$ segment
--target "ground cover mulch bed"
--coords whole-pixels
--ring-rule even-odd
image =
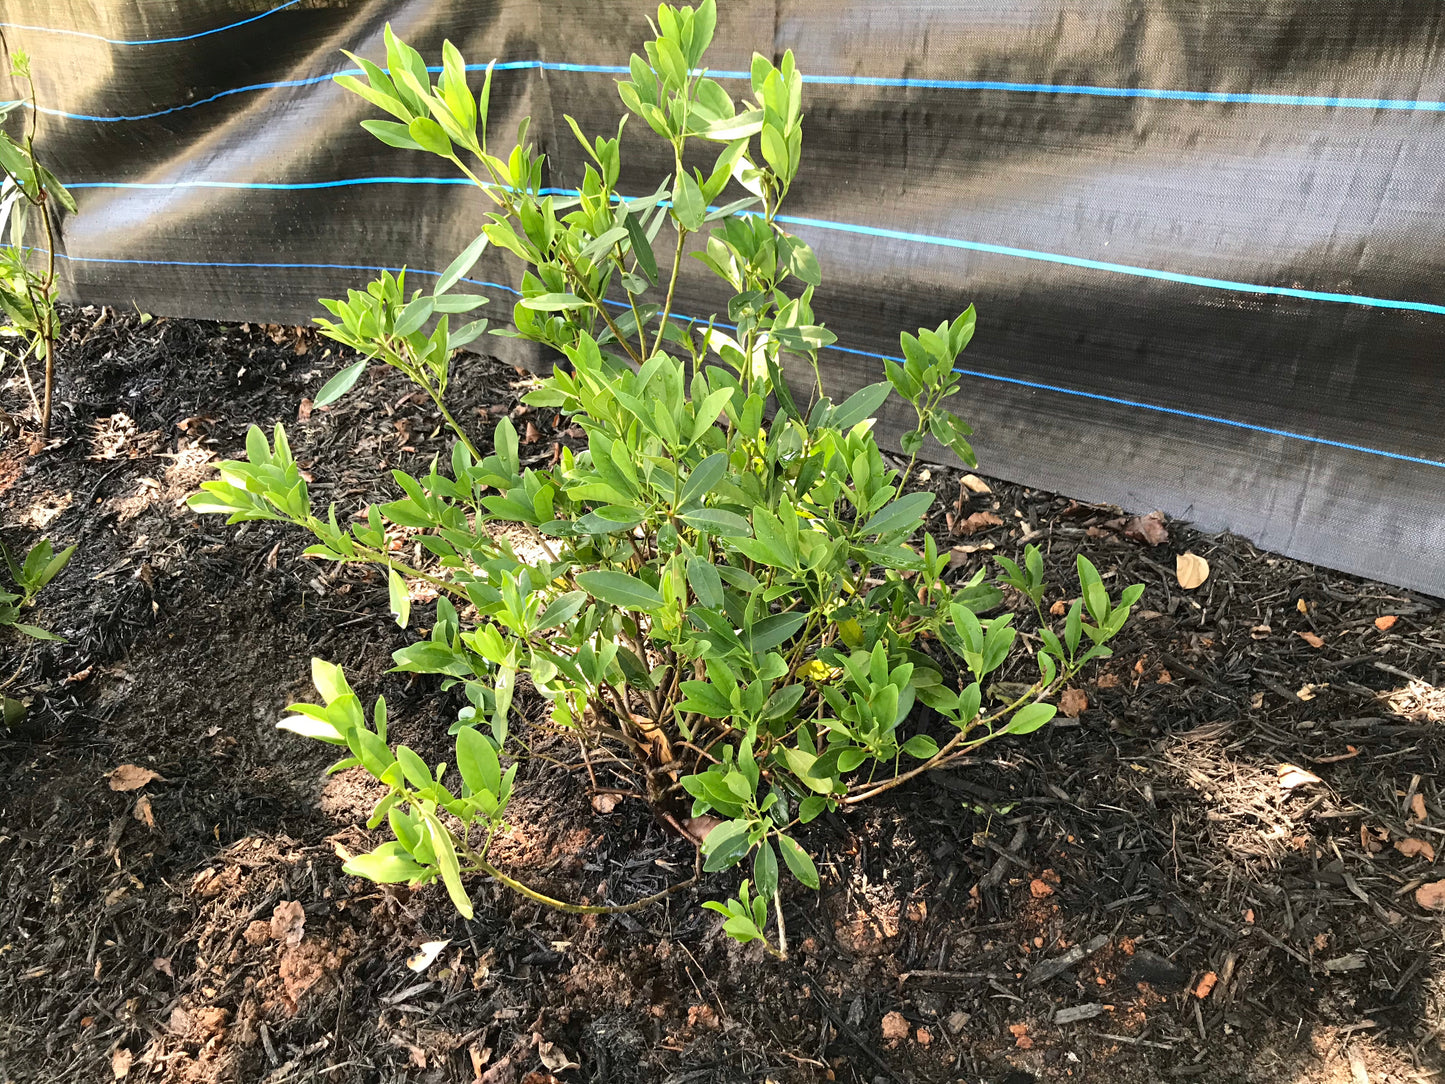
[[[362,824],[376,793],[349,773],[323,780],[326,751],[273,729],[285,702],[309,697],[309,657],[342,662],[365,699],[386,694],[396,736],[439,761],[458,702],[432,679],[386,673],[390,652],[416,635],[389,620],[383,580],[298,558],[306,540],[268,523],[230,529],[183,506],[215,459],[238,455],[247,423],[284,421],[318,498],[351,512],[388,494],[375,464],[418,469],[447,445],[435,411],[395,374],[374,370],[338,409],[310,411],[308,399],[339,363],[310,333],[83,310],[68,314],[53,447],[0,444],[2,538],[14,550],[43,534],[79,549],[34,616],[67,643],[0,642],[0,681],[30,709],[0,741],[0,1076],[13,1081],[673,1081],[1390,1081],[1436,1080],[1445,1066],[1440,914],[1427,909],[1445,836],[1441,778],[1445,620],[1437,601],[1259,552],[1243,540],[1146,522],[1037,491],[933,468],[924,482],[940,493],[929,528],[956,548],[959,576],[1032,540],[1044,548],[1053,584],[1067,588],[1075,554],[1086,553],[1115,584],[1146,583],[1139,616],[1068,699],[1074,713],[1027,740],[997,742],[964,770],[927,776],[854,814],[816,821],[805,838],[819,859],[824,890],[788,896],[789,963],[729,943],[699,901],[732,886],[724,877],[637,914],[577,919],[476,883],[476,920],[457,919],[440,890],[389,891],[341,875],[339,854],[370,846]],[[559,895],[625,903],[688,877],[694,849],[636,801],[593,800],[584,774],[541,758],[524,764],[504,864]],[[499,415],[512,414],[535,463],[577,438],[565,419],[519,407],[521,374],[468,357],[455,378],[456,407],[484,446]],[[1174,557],[1187,551],[1208,559],[1211,577],[1193,592],[1178,587]],[[570,761],[566,740],[536,722],[523,728],[538,753]],[[24,389],[7,367],[0,406],[21,408]],[[446,940],[434,960],[415,959],[422,943]]]

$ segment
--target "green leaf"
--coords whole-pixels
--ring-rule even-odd
[[[397,318],[392,332],[397,336],[404,337],[420,329],[433,314],[436,301],[434,297],[427,295],[420,295],[407,304]]]
[[[934,493],[916,492],[901,497],[887,504],[872,516],[862,528],[862,534],[885,534],[904,528],[914,528],[920,524],[924,513],[934,500]]]
[[[421,814],[426,824],[448,894],[459,914],[466,919],[474,918],[472,905],[461,883],[459,863],[452,838],[434,815],[422,810]]]
[[[537,625],[533,631],[540,632],[565,624],[575,616],[586,602],[588,597],[587,592],[579,590],[565,593],[552,601],[539,617]]]
[[[1028,705],[1018,711],[1010,720],[1004,730],[1008,733],[1021,735],[1031,733],[1048,723],[1057,714],[1057,709],[1054,705],[1036,702]]]
[[[926,735],[915,735],[906,742],[901,751],[910,756],[923,760],[930,759],[938,753],[939,747],[934,739]]]
[[[390,606],[391,613],[395,616],[398,626],[405,628],[409,622],[410,610],[410,600],[409,593],[406,583],[394,568],[388,567],[388,582]]]
[[[687,579],[699,604],[710,609],[720,610],[725,605],[721,578],[716,568],[710,562],[699,556],[688,558],[686,565],[686,573]]]
[[[744,641],[754,653],[763,653],[783,643],[793,636],[807,622],[808,613],[795,612],[775,615],[761,619],[753,625],[750,633],[744,632]]]
[[[34,625],[18,622],[13,622],[8,626],[15,630],[34,639],[49,641],[58,641],[63,642],[64,638],[54,633]]]
[[[430,770],[419,756],[407,746],[401,745],[396,748],[396,758],[407,781],[418,790],[424,790],[431,787],[434,782]]]
[[[673,196],[673,212],[678,222],[688,231],[695,231],[702,225],[706,212],[706,205],[698,182],[686,170],[679,173]]]
[[[441,295],[445,293],[471,270],[488,244],[488,237],[483,233],[473,240],[448,266],[439,279],[433,291],[433,295]]]
[[[326,407],[350,391],[367,367],[367,359],[363,358],[343,368],[325,383],[312,402],[315,407]]]
[[[726,821],[712,829],[703,841],[702,850],[705,860],[704,871],[715,872],[735,865],[745,856],[750,846],[749,841],[750,824],[747,820],[736,819]]]
[[[682,488],[679,498],[679,508],[686,508],[702,502],[724,476],[728,468],[729,458],[727,452],[716,452],[700,461],[688,477]]]
[[[759,847],[754,858],[753,871],[753,880],[759,894],[766,898],[771,898],[778,888],[778,864],[776,854],[769,842],[765,839]]]
[[[779,834],[777,838],[780,850],[786,864],[795,877],[807,887],[816,890],[820,887],[820,879],[815,865],[811,857],[794,841],[790,837]]]
[[[650,611],[660,609],[664,603],[658,591],[637,577],[621,572],[603,570],[578,573],[575,578],[579,586],[601,601],[623,608]]]
[[[302,736],[337,745],[346,745],[346,739],[331,723],[304,715],[293,715],[282,719],[276,725],[278,729],[286,730]]]
[[[412,138],[407,124],[392,121],[372,120],[363,120],[361,126],[381,141],[390,146],[405,150],[421,149],[421,145]]]
[[[828,424],[846,431],[858,423],[871,417],[887,399],[892,390],[891,384],[886,381],[870,385],[856,392],[835,409]]]
[[[539,311],[562,311],[588,307],[590,303],[572,293],[560,293],[555,292],[541,294],[523,299],[520,303],[523,308]]]
[[[329,705],[342,696],[353,694],[341,667],[319,658],[313,658],[311,675],[313,684],[323,697],[323,702]]]
[[[438,122],[429,117],[416,117],[408,125],[408,133],[419,148],[444,157],[449,157],[452,153],[452,142]]]
[[[425,876],[428,870],[416,862],[399,842],[387,842],[368,854],[354,856],[342,866],[344,872],[349,875],[363,878],[378,883],[398,883],[416,880]]]
[[[473,727],[467,726],[458,731],[456,737],[457,767],[464,781],[473,793],[486,793],[501,798],[502,774],[499,758],[491,742]]]
[[[625,218],[625,225],[630,241],[632,251],[637,260],[638,267],[654,287],[658,282],[658,269],[653,249],[643,230],[641,222],[636,214],[628,212]]]
[[[722,509],[702,507],[680,514],[678,518],[692,528],[720,537],[739,538],[752,536],[752,529],[747,520],[740,516]]]

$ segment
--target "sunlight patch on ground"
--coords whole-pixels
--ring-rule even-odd
[[[1395,714],[1416,723],[1445,723],[1445,688],[1440,688],[1416,678],[1403,687],[1379,694],[1381,701]]]

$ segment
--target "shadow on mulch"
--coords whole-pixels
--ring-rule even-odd
[[[0,450],[5,542],[17,547],[42,533],[79,551],[43,599],[38,620],[68,637],[65,645],[3,645],[30,713],[0,746],[9,784],[0,800],[0,1071],[13,1080],[289,1081],[842,1081],[1219,1080],[1271,1082],[1431,1079],[1441,1068],[1441,921],[1415,901],[1445,834],[1439,775],[1445,621],[1435,601],[1258,552],[1246,542],[1168,524],[1169,540],[1148,546],[1117,512],[934,468],[935,535],[958,546],[959,575],[1034,540],[1063,588],[1081,551],[1118,583],[1145,582],[1139,615],[1071,700],[1081,711],[1026,741],[997,743],[967,770],[932,776],[811,831],[825,889],[789,898],[790,964],[728,943],[691,893],[645,912],[599,920],[550,913],[478,883],[476,920],[458,920],[439,891],[385,891],[340,875],[341,853],[370,845],[360,823],[377,795],[349,772],[323,782],[325,752],[273,730],[282,705],[307,695],[311,655],[343,663],[365,698],[386,694],[398,736],[442,760],[457,702],[433,681],[385,673],[391,651],[413,637],[388,620],[385,582],[298,558],[304,540],[264,523],[228,529],[183,507],[212,461],[239,453],[246,423],[284,421],[318,498],[348,513],[381,496],[375,463],[415,469],[446,446],[435,413],[397,377],[374,371],[338,409],[309,413],[303,402],[339,364],[325,344],[292,330],[85,312],[71,314],[60,388],[59,446],[32,457],[14,441]],[[625,902],[688,876],[693,852],[635,802],[598,813],[575,771],[529,761],[503,855],[517,871],[561,894]],[[459,412],[483,436],[500,413],[515,412],[526,452],[543,463],[572,435],[550,412],[518,413],[514,371],[470,357],[455,381]],[[1188,550],[1208,558],[1212,575],[1194,592],[1177,587],[1173,556]],[[160,774],[137,791],[112,791],[107,774],[128,763]],[[566,742],[534,726],[538,750],[570,763]],[[406,965],[422,942],[450,942],[417,971]]]

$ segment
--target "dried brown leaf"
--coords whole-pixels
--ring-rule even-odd
[[[1325,643],[1323,638],[1309,631],[1298,631],[1297,635],[1312,647],[1317,649],[1323,647]]]
[[[134,1055],[130,1050],[124,1047],[118,1047],[111,1055],[111,1069],[115,1079],[121,1079],[128,1075],[132,1064]]]
[[[538,1055],[543,1064],[549,1071],[560,1072],[569,1069],[580,1068],[580,1064],[572,1060],[557,1044],[541,1041],[538,1045]]]
[[[1083,690],[1075,688],[1068,688],[1061,694],[1059,702],[1059,710],[1066,716],[1070,718],[1078,718],[1080,714],[1088,708],[1088,699]]]
[[[992,490],[987,483],[977,476],[973,474],[966,474],[960,479],[962,486],[975,495],[986,495],[991,494]]]
[[[165,780],[155,771],[132,764],[123,764],[112,771],[108,776],[110,790],[121,792],[129,792],[139,789],[154,780]]]
[[[134,819],[143,823],[148,828],[154,829],[156,823],[149,797],[145,795],[140,795],[137,800],[132,812]]]
[[[1418,822],[1424,822],[1427,818],[1427,814],[1424,797],[1421,793],[1417,792],[1411,798],[1410,803],[1413,819]]]
[[[954,534],[970,535],[990,527],[1002,525],[1003,520],[994,513],[986,511],[979,511],[971,514],[954,525]]]
[[[1191,590],[1201,586],[1207,579],[1210,573],[1209,563],[1203,558],[1191,552],[1187,552],[1176,557],[1176,578],[1181,588]]]
[[[1159,545],[1168,541],[1169,535],[1165,522],[1164,514],[1158,510],[1145,515],[1134,517],[1126,522],[1122,530],[1126,537],[1153,546]]]

